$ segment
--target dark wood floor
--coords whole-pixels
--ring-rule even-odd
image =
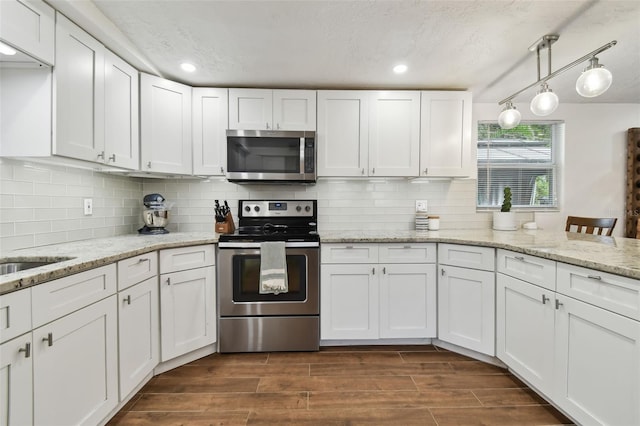
[[[367,347],[337,347],[323,348],[320,352],[288,353],[215,354],[155,377],[112,419],[108,426],[123,425],[390,425],[544,425],[571,424],[569,420],[505,370],[432,346],[371,346]]]

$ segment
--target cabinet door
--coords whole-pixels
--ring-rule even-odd
[[[370,100],[369,147],[369,176],[418,176],[419,166],[420,122],[420,93],[411,91],[381,91],[379,92],[372,92]]]
[[[54,69],[54,136],[54,154],[90,161],[103,161],[104,151],[104,46],[62,15],[57,13],[56,34],[56,65]]]
[[[438,279],[438,339],[493,356],[495,352],[495,299],[495,276],[493,272],[439,265],[440,275]]]
[[[16,47],[39,60],[54,66],[54,40],[55,10],[41,0],[2,0],[0,4],[0,39],[5,42]]]
[[[290,130],[301,131],[308,130],[312,131],[316,130],[316,92],[312,90],[273,90],[273,128],[276,130]]]
[[[155,368],[159,361],[159,339],[158,282],[157,277],[153,277],[123,291],[118,294],[119,321],[118,325],[119,333],[119,355],[120,401],[124,400],[133,390]]]
[[[193,88],[193,160],[194,174],[213,175],[224,175],[226,166],[226,130],[228,126],[228,90],[212,88]]]
[[[140,103],[141,127],[141,171],[182,174],[192,174],[191,110],[192,106],[191,93],[191,87],[178,83],[146,74],[141,74],[140,85],[141,98]]]
[[[33,331],[34,347],[33,372],[34,394],[34,425],[56,425],[99,424],[118,404],[117,313],[116,295],[114,295],[41,327]]]
[[[381,264],[380,287],[380,338],[435,338],[437,333],[436,320],[436,264]]]
[[[33,424],[33,400],[32,347],[32,335],[29,333],[0,345],[0,424],[4,426],[20,426]]]
[[[357,264],[353,265],[322,265],[321,270],[321,339],[377,339],[379,335],[379,294],[377,265]]]
[[[560,303],[556,312],[556,337],[555,344],[556,364],[554,401],[580,424],[589,425],[603,424],[614,425],[640,425],[640,342],[640,322],[613,313],[586,303],[559,294],[557,297]]]
[[[161,320],[161,358],[163,362],[213,343],[216,339],[215,286],[215,278],[214,267],[207,267],[161,275],[160,286]]]
[[[270,89],[229,89],[229,128],[240,130],[272,130],[272,97],[273,91]]]
[[[318,176],[363,176],[368,174],[368,156],[369,96],[367,91],[318,91],[318,119],[317,134]]]
[[[541,392],[550,395],[552,387],[554,362],[553,355],[554,340],[555,292],[499,273],[496,279],[496,310],[497,314],[496,323],[496,347],[497,357],[506,364],[514,371]]]
[[[31,289],[27,288],[6,294],[0,296],[0,343],[5,342],[25,333],[30,332],[32,328],[31,301]]]
[[[467,92],[443,91],[423,91],[421,95],[421,125],[420,176],[442,176],[446,177],[457,176],[469,176],[472,170],[471,163],[471,112],[472,94]]]
[[[137,70],[109,51],[105,51],[105,146],[104,161],[109,165],[130,169],[139,169],[139,153],[138,84],[139,80]]]

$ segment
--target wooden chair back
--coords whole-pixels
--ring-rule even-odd
[[[611,236],[618,218],[593,218],[569,216],[567,218],[565,231],[570,232],[588,233],[591,234],[603,235],[603,231],[606,231],[606,236]],[[571,229],[572,226],[576,226],[576,230]]]

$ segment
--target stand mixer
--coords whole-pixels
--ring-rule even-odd
[[[145,225],[137,231],[140,233],[148,235],[169,233],[169,231],[164,228],[168,224],[170,207],[165,202],[165,198],[160,194],[147,194],[143,199],[143,203],[145,207],[142,213],[143,220]]]

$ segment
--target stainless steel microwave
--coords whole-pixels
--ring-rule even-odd
[[[229,181],[239,183],[293,183],[310,184],[316,182],[316,146],[315,131],[280,131],[258,130],[227,130],[227,169],[226,176]]]

